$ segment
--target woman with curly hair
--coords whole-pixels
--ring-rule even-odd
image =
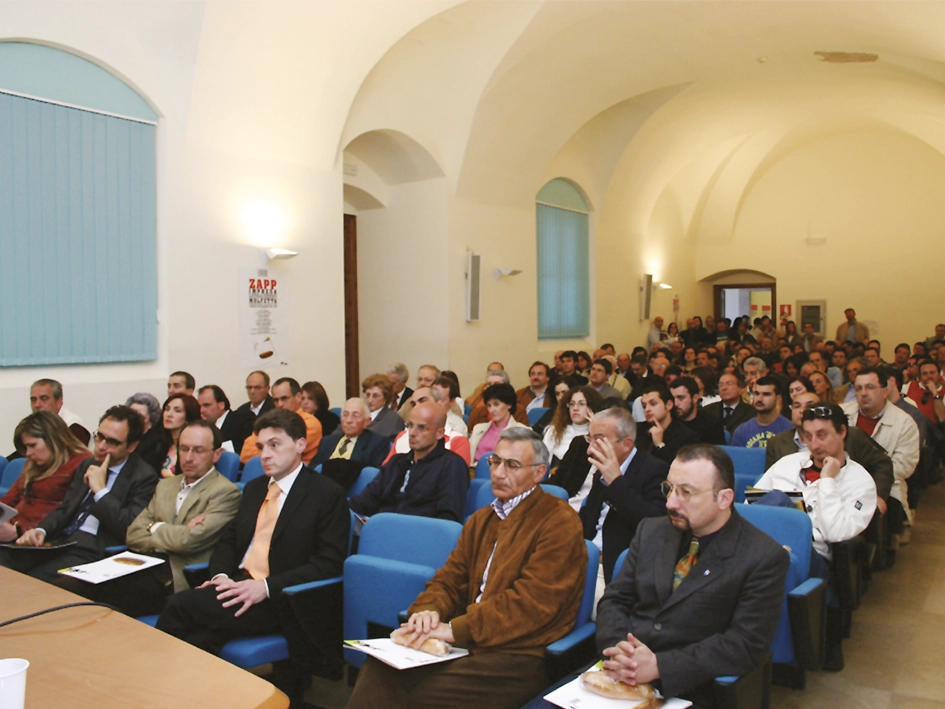
[[[552,423],[545,429],[543,440],[552,457],[550,469],[554,469],[567,452],[574,437],[585,435],[588,431],[590,417],[599,409],[602,399],[599,393],[590,386],[584,386],[574,389],[569,389],[556,407]]]

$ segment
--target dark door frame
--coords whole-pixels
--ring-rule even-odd
[[[776,293],[776,283],[730,283],[732,284],[714,285],[714,316],[717,320],[723,317],[722,306],[722,289],[771,289],[771,305],[772,309],[770,317],[775,323],[779,322]]]
[[[360,396],[359,353],[358,288],[357,247],[357,219],[355,215],[344,214],[344,254],[343,258],[344,278],[345,340],[346,388],[346,397],[351,398]]]

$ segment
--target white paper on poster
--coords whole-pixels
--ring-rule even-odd
[[[241,368],[253,370],[288,366],[290,361],[289,312],[290,299],[288,277],[283,274],[277,274],[268,269],[248,268],[239,268],[239,310],[240,322],[239,343]]]

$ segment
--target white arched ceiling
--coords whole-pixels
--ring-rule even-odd
[[[443,171],[427,149],[409,136],[401,132],[392,130],[375,130],[360,135],[349,143],[344,151],[346,165],[349,156],[353,156],[369,167],[380,179],[386,185],[400,184],[419,181],[443,176]]]

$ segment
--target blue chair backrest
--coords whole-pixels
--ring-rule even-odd
[[[471,405],[465,402],[464,403],[464,418],[468,423],[468,419],[471,413],[472,409]]]
[[[594,601],[598,576],[600,560],[600,551],[592,541],[585,540],[588,557],[588,565],[586,573],[585,587],[580,606],[578,610],[576,626],[574,627],[579,628],[589,622],[594,606]]]
[[[236,482],[239,480],[240,472],[239,468],[240,464],[240,459],[238,454],[224,450],[216,464],[217,470],[225,477],[232,482]]]
[[[803,576],[802,581],[807,579],[812,549],[812,522],[807,514],[796,509],[759,505],[736,504],[735,509],[748,521],[771,537],[780,544],[790,548],[792,556],[796,557],[799,569]]]
[[[488,458],[491,454],[491,451],[482,455],[479,459],[476,466],[475,478],[484,479],[491,479]],[[473,456],[476,451],[472,451]]]
[[[27,458],[17,458],[7,463],[0,477],[0,489],[7,490],[11,487],[21,475]]]
[[[348,490],[347,495],[349,498],[361,493],[367,486],[377,475],[379,472],[379,468],[369,467],[364,467],[358,477]]]
[[[732,432],[725,428],[724,433],[725,444],[728,445],[731,443],[732,437]]]
[[[729,454],[733,462],[736,475],[744,476],[746,478],[754,477],[752,484],[763,476],[765,469],[765,456],[766,452],[764,448],[748,448],[728,446],[720,446],[724,451]]]
[[[454,521],[392,513],[379,513],[369,518],[362,529],[357,555],[375,556],[390,560],[430,566],[435,569],[442,567],[449,555],[455,547],[463,526]]]
[[[471,515],[479,509],[478,505],[478,496],[480,491],[483,486],[487,486],[491,489],[491,485],[489,481],[477,478],[470,481],[470,485],[467,493],[465,514],[464,519],[468,519]]]
[[[1,456],[0,457],[0,480],[2,480],[2,474],[8,462],[8,461],[5,457]]]
[[[340,418],[342,413],[342,408],[340,407],[332,407],[328,410],[333,413]],[[326,432],[326,435],[330,433],[332,432]]]
[[[527,411],[527,415],[530,426],[535,426],[538,422],[549,410],[547,407],[539,407]]]
[[[245,483],[255,478],[262,476],[264,473],[259,456],[254,456],[245,464],[240,477],[240,482]]]
[[[625,549],[625,550],[621,552],[617,559],[615,564],[612,578],[616,577],[622,568],[628,554],[629,549]]]
[[[541,484],[541,487],[545,493],[551,494],[567,502],[569,498],[567,491],[563,488],[559,486],[548,484]]]
[[[490,505],[495,498],[492,490],[491,481],[487,480],[478,489],[475,501],[475,509],[474,511]]]

